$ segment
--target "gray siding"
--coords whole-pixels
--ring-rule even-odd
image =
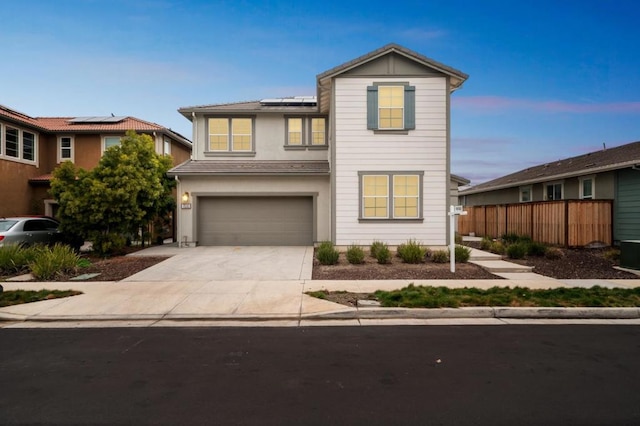
[[[614,212],[614,240],[617,241],[633,239],[635,240],[640,239],[640,170],[627,169],[619,170],[617,174],[617,191]]]

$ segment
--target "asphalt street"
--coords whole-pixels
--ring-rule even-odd
[[[640,326],[555,325],[515,326],[483,326],[234,328],[0,329],[0,424],[223,424],[324,425],[328,424],[479,425],[640,425]]]

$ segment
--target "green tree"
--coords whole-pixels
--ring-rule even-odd
[[[58,202],[62,230],[83,237],[93,242],[95,252],[107,254],[122,248],[125,241],[125,235],[135,235],[157,217],[166,215],[173,210],[175,203],[171,192],[176,183],[165,174],[172,166],[170,157],[156,154],[152,137],[129,131],[119,145],[107,149],[97,166],[89,172],[79,168],[69,162],[64,162],[54,171],[51,186],[51,193]]]

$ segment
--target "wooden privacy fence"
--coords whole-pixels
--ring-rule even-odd
[[[596,241],[612,245],[612,234],[613,200],[562,200],[499,205],[473,206],[464,207],[468,214],[464,216],[458,216],[458,230],[461,235],[467,235],[474,232],[476,236],[487,236],[493,238],[498,238],[507,233],[530,236],[533,240],[548,244],[572,247],[580,247]]]

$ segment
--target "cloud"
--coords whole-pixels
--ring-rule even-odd
[[[474,112],[493,112],[513,110],[516,109],[521,110],[554,113],[574,113],[578,114],[601,113],[640,113],[640,102],[615,102],[593,103],[579,103],[553,100],[549,101],[544,101],[503,97],[497,96],[477,96],[471,97],[457,96],[452,99],[452,107],[456,109],[466,110]]]

